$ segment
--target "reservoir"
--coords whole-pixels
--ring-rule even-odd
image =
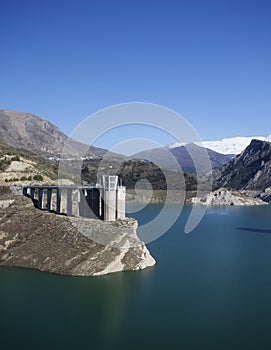
[[[0,268],[0,321],[1,349],[89,349],[93,350],[106,349],[118,350],[139,349],[229,350],[271,349],[271,206],[248,207],[210,207],[202,221],[192,233],[184,234],[184,225],[192,207],[185,206],[180,216],[173,226],[161,237],[147,246],[157,262],[156,266],[142,271],[117,273],[98,277],[70,277],[54,275],[31,270]],[[154,204],[133,215],[141,225],[154,218],[162,207]]]

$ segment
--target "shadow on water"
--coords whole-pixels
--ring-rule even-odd
[[[245,231],[259,233],[267,234],[271,234],[271,228],[270,230],[268,229],[263,229],[253,228],[241,227],[237,227],[236,230]]]

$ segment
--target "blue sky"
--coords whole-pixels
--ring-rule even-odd
[[[243,0],[131,1],[54,0],[38,1],[5,0],[0,3],[1,20],[0,25],[0,78],[0,108],[31,112],[51,121],[68,134],[88,115],[113,104],[134,101],[150,102],[166,106],[183,115],[195,128],[204,141],[239,135],[247,136],[271,134],[270,120],[271,108],[271,2],[267,0]],[[142,136],[142,129],[129,129],[125,130],[126,136]],[[160,142],[167,143],[172,140],[161,133]],[[99,146],[110,147],[110,142],[104,138]]]

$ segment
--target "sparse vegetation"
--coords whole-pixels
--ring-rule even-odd
[[[37,175],[27,177],[25,176],[19,177],[21,178],[15,177],[13,177],[9,179],[5,178],[5,182],[9,182],[26,181],[32,181],[32,179],[36,181],[43,181],[43,176],[39,174],[35,174]]]
[[[111,159],[107,161],[88,160],[83,163],[82,170],[82,179],[88,181],[89,183],[98,181],[102,174],[108,174],[118,174],[123,184],[127,189],[127,193],[130,193],[133,197],[135,187],[140,186],[141,191],[148,190],[150,185],[153,191],[153,199],[159,201],[165,199],[169,190],[170,196],[177,199],[182,196],[183,191],[185,191],[187,197],[192,197],[199,186],[202,191],[209,190],[209,186],[192,174],[180,174],[180,171],[166,169],[162,169],[153,163],[145,161],[135,160],[120,161]],[[74,161],[73,167],[78,166]],[[145,180],[141,182],[137,181]]]
[[[13,177],[14,178],[6,179],[5,178],[5,182],[15,182],[19,181],[19,178]]]
[[[4,173],[7,169],[14,161],[21,162],[29,162],[29,169],[16,170],[10,175],[7,174],[6,178],[1,178],[5,183],[21,181],[33,181],[31,180],[39,181],[43,181],[45,177],[55,181],[58,177],[58,166],[56,163],[52,163],[41,157],[26,150],[14,148],[0,142],[0,172]],[[33,172],[35,174],[31,174],[31,167]],[[34,171],[33,166],[35,169]]]
[[[11,191],[9,187],[7,186],[0,186],[0,197],[4,197],[3,196],[11,193]]]
[[[16,155],[11,158],[11,162],[14,161],[20,161],[20,157],[17,155]]]
[[[0,171],[2,171],[2,172],[6,170],[7,167],[11,164],[11,160],[6,158],[5,156],[5,158],[0,160]]]
[[[43,176],[39,174],[33,176],[33,180],[38,181],[43,181]]]

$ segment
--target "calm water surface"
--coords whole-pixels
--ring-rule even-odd
[[[183,234],[185,220],[191,208],[187,206],[174,226],[164,236],[147,246],[157,261],[156,267],[144,271],[120,273],[93,278],[63,277],[29,270],[0,268],[0,336],[2,349],[165,349],[271,349],[271,206],[247,208],[211,208],[195,231],[188,235]],[[159,209],[159,205],[153,205],[134,216],[142,223],[154,217]]]

